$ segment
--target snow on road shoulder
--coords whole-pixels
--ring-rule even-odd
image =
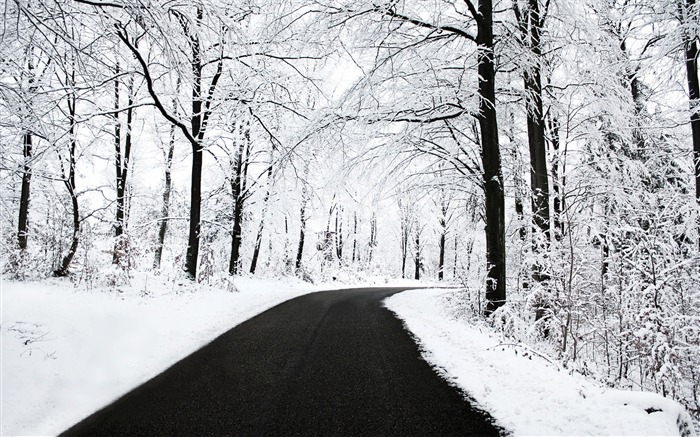
[[[679,404],[654,393],[628,392],[604,388],[576,374],[572,375],[520,345],[506,345],[507,341],[489,329],[451,318],[446,297],[455,290],[412,290],[397,294],[385,300],[385,306],[402,319],[421,347],[423,357],[449,381],[459,387],[495,418],[498,424],[518,435],[678,435],[684,426],[683,435],[694,435],[689,415]]]
[[[237,278],[235,282],[238,293],[205,287],[182,285],[149,277],[148,281],[117,289],[92,290],[76,289],[68,281],[54,280],[27,283],[2,281],[0,298],[2,305],[0,376],[1,388],[0,409],[1,435],[55,435],[131,389],[149,379],[234,326],[261,312],[288,299],[317,290],[308,284],[284,285],[270,281]]]

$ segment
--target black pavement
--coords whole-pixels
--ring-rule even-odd
[[[277,436],[313,435],[340,436],[399,436],[498,435],[500,431],[487,414],[473,409],[463,395],[440,378],[420,356],[418,349],[400,321],[380,303],[383,299],[406,288],[326,291],[302,296],[281,304],[239,325],[146,383],[66,431],[64,436],[240,436],[272,435]]]

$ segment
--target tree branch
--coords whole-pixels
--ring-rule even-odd
[[[161,101],[156,91],[155,90],[153,80],[148,69],[148,65],[138,49],[130,42],[125,28],[118,24],[116,25],[118,38],[123,42],[136,58],[142,69],[142,73],[146,82],[147,87],[149,94],[153,100],[155,105],[161,113],[163,117],[182,131],[184,135],[193,146],[198,146],[198,141],[184,124],[169,113]]]
[[[440,26],[417,19],[412,18],[398,13],[391,9],[382,9],[378,7],[375,10],[393,18],[425,28],[438,31],[446,31],[465,38],[476,43],[476,36],[473,35],[464,30],[454,26]]]
[[[109,7],[120,8],[122,9],[127,8],[127,5],[119,3],[106,2],[89,0],[73,0],[77,3],[85,4],[87,5],[99,7]]]
[[[478,22],[480,21],[480,16],[471,0],[464,0],[465,3],[473,18]]]

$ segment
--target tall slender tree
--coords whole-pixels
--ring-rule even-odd
[[[164,184],[161,207],[161,215],[159,225],[158,238],[154,252],[154,269],[160,269],[161,265],[163,249],[168,226],[168,218],[170,210],[170,200],[172,188],[172,167],[175,145],[176,125],[170,124],[168,145],[166,150],[164,150]],[[179,115],[178,110],[177,98],[174,98],[172,104],[172,112],[176,119]],[[181,81],[179,76],[176,83],[176,90],[175,94],[179,95]]]
[[[682,38],[684,49],[686,74],[689,94],[690,120],[692,136],[694,177],[695,181],[695,193],[696,203],[700,208],[700,82],[698,76],[698,69],[699,41],[698,23],[700,13],[695,0],[678,0],[680,16],[682,27]],[[698,246],[700,249],[700,218],[698,218]]]
[[[114,133],[116,184],[116,212],[114,230],[115,228],[115,244],[113,254],[113,263],[118,265],[128,249],[128,242],[123,239],[126,226],[126,195],[128,180],[133,136],[134,98],[134,75],[129,75],[127,86],[126,129],[122,146],[121,123],[119,118],[120,106],[120,89],[119,64],[117,64],[114,84],[115,112],[115,129]]]

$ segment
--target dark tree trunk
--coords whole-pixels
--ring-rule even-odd
[[[261,215],[257,234],[249,273],[254,274],[256,269],[261,247],[261,243],[264,229],[265,219],[266,217],[271,189],[273,170],[272,156],[267,171],[267,186],[265,195],[263,201],[263,209]]]
[[[515,208],[516,216],[519,222],[523,224],[524,218],[524,208],[523,197],[516,193],[514,204]],[[520,239],[524,241],[527,236],[527,231],[524,225],[520,225],[518,229],[518,235]],[[516,192],[518,191],[516,187]]]
[[[288,221],[288,217],[285,213],[284,222],[285,239],[284,246],[284,264],[287,271],[291,269],[292,263],[290,252],[290,248],[291,242],[290,244],[289,230]]]
[[[174,138],[172,137],[169,145],[167,154],[165,172],[164,190],[162,200],[161,219],[159,225],[158,240],[155,251],[154,260],[154,269],[160,269],[161,265],[162,255],[168,224],[167,226],[170,206],[170,201],[172,181],[171,170],[174,151]]]
[[[75,130],[76,126],[76,119],[75,121],[76,112],[77,98],[73,94],[68,102],[69,123],[70,123],[69,133],[70,143],[69,147],[68,174],[64,176],[64,184],[68,191],[71,200],[71,204],[73,223],[73,230],[70,248],[62,260],[60,267],[54,271],[54,275],[60,277],[67,276],[73,258],[77,251],[79,243],[80,227],[79,206],[75,183],[76,152],[77,144],[76,134]],[[74,83],[74,74],[72,78],[72,83]]]
[[[336,254],[335,253],[336,248],[335,246],[334,235],[331,233],[330,228],[333,216],[333,213],[336,207],[336,204],[333,204],[329,209],[327,224],[323,241],[322,246],[323,255],[324,259],[328,262],[332,262]],[[333,202],[335,199],[334,195]]]
[[[526,197],[525,182],[522,177],[521,168],[521,157],[517,150],[514,150],[513,157],[515,168],[514,174],[515,196],[514,203],[516,215],[519,224],[518,229],[518,237],[524,242],[527,237],[527,226],[525,222],[524,207],[524,198]]]
[[[373,252],[374,248],[377,244],[377,227],[376,212],[373,212],[370,222],[370,237],[368,255],[368,261],[367,259],[368,264],[371,264],[373,256]],[[359,259],[359,254],[358,257]]]
[[[440,193],[440,212],[439,223],[440,229],[439,248],[438,271],[438,280],[442,281],[444,279],[446,244],[449,206],[450,202],[446,198],[444,189],[441,188]]]
[[[23,136],[23,159],[24,157],[18,220],[18,231],[17,235],[19,248],[23,251],[27,248],[28,243],[29,211],[31,192],[31,183],[32,171],[31,166],[33,147],[33,135],[30,129],[25,129]],[[36,92],[34,65],[32,57],[32,51],[30,48],[29,53],[29,59],[27,65],[27,69],[29,74],[28,83],[28,91],[31,96]]]
[[[410,229],[409,217],[407,216],[408,212],[402,205],[399,201],[399,208],[401,216],[401,258],[402,264],[401,272],[402,278],[406,278],[406,264],[408,256],[409,245]]]
[[[300,211],[300,234],[296,257],[295,268],[297,273],[301,273],[303,252],[305,238],[305,231],[307,218],[306,214],[306,210],[308,199],[308,189],[306,182],[308,179],[309,165],[307,160],[304,173],[304,184],[302,190],[302,201]]]
[[[353,235],[352,256],[352,263],[355,263],[356,259],[357,249],[357,226],[358,222],[357,217],[357,212],[354,212],[353,219]]]
[[[344,245],[342,232],[343,231],[342,226],[342,218],[343,208],[339,207],[336,211],[335,223],[336,243],[336,255],[341,265],[343,261],[343,243]]]
[[[478,53],[478,67],[479,113],[478,118],[480,129],[481,153],[485,195],[485,218],[487,275],[486,286],[486,305],[485,314],[489,315],[505,303],[506,299],[505,222],[504,190],[497,122],[495,88],[495,77],[493,31],[493,13],[491,0],[480,0],[478,4],[478,33],[477,37]]]
[[[115,226],[115,238],[121,236],[123,231],[122,225],[123,211],[123,192],[121,191],[122,185],[122,170],[121,133],[121,123],[119,115],[120,101],[120,82],[121,78],[119,77],[120,71],[119,63],[117,63],[115,73],[117,77],[114,81],[114,139],[116,187],[116,194],[117,192],[116,203],[117,207],[114,228]],[[113,263],[118,263],[118,258],[116,246],[115,247],[113,257]]]
[[[168,148],[166,155],[164,182],[164,188],[162,200],[161,219],[159,224],[158,241],[155,250],[153,269],[160,269],[161,265],[162,255],[168,224],[168,219],[170,208],[170,201],[172,182],[172,178],[171,173],[175,142],[175,125],[171,124],[170,129],[170,134]],[[178,109],[177,100],[173,98],[173,114],[178,117]],[[176,93],[180,92],[180,79],[178,78],[176,86]]]
[[[421,260],[420,231],[416,228],[415,239],[415,251],[414,264],[415,268],[414,277],[415,281],[420,279],[421,265],[422,264]]]
[[[541,76],[541,67],[539,63],[542,59],[541,38],[541,31],[542,25],[539,7],[539,0],[528,0],[527,14],[521,16],[521,27],[526,46],[530,49],[533,59],[533,67],[524,69],[524,82],[527,106],[527,124],[530,159],[533,220],[536,227],[545,237],[545,245],[550,241],[549,187],[546,154],[545,131],[545,121],[543,107]],[[548,279],[541,271],[536,271],[534,276],[537,281]]]
[[[446,245],[446,233],[443,226],[443,229],[440,235],[439,244],[439,253],[438,276],[438,280],[442,281],[444,278],[445,257]]]
[[[248,128],[240,128],[246,130],[239,137],[239,144],[234,167],[234,176],[231,182],[232,196],[234,203],[231,251],[229,267],[229,274],[234,275],[238,273],[239,265],[241,238],[242,240],[242,226],[244,202],[245,178],[246,165],[244,164],[245,156],[249,134]]]
[[[23,138],[23,153],[24,161],[21,188],[18,223],[18,245],[21,250],[26,250],[28,243],[28,226],[29,222],[28,218],[30,198],[31,166],[33,139],[31,131],[25,131]]]
[[[121,257],[126,249],[125,243],[122,239],[126,225],[126,193],[132,141],[133,108],[134,98],[133,94],[134,90],[133,75],[129,83],[127,109],[126,131],[123,152],[121,144],[121,126],[117,112],[115,115],[115,157],[116,179],[116,190],[117,194],[116,201],[115,235],[116,239],[113,254],[113,264],[119,264]],[[115,111],[119,109],[119,80],[115,80]]]
[[[690,117],[692,134],[693,152],[693,162],[695,181],[695,191],[696,203],[700,204],[700,85],[698,75],[698,42],[697,37],[690,38],[687,32],[684,35],[685,56],[686,60],[686,69],[689,93]],[[692,14],[695,8],[696,0],[686,0],[686,7],[688,14]],[[698,224],[698,232],[700,235],[700,218]],[[698,239],[698,245],[700,248],[700,236]]]
[[[199,251],[201,210],[201,189],[202,167],[202,161],[203,157],[201,148],[197,146],[193,146],[192,160],[191,183],[190,212],[188,242],[188,246],[186,254],[185,271],[192,280],[196,280],[198,255]]]
[[[527,235],[527,227],[525,222],[524,207],[524,198],[526,197],[525,182],[522,176],[522,160],[519,150],[519,146],[515,130],[515,118],[513,112],[508,110],[508,115],[510,124],[509,129],[509,138],[511,143],[515,144],[511,151],[513,163],[514,204],[516,215],[518,222],[518,235],[521,241],[525,242]]]
[[[539,0],[528,0],[527,10],[523,14],[516,8],[521,34],[526,47],[530,50],[532,58],[532,66],[523,70],[524,86],[526,94],[527,122],[528,139],[530,159],[531,188],[532,196],[531,201],[534,230],[539,232],[533,233],[533,252],[540,253],[548,251],[551,238],[549,200],[549,189],[546,153],[545,130],[545,123],[542,98],[541,69],[540,63],[542,59],[541,40],[541,32],[542,24],[539,6]],[[549,276],[538,261],[532,267],[532,279],[548,288]],[[548,304],[545,300],[536,302],[535,320],[539,320],[547,314]],[[541,234],[543,241],[538,238]]]
[[[458,258],[458,239],[456,235],[455,236],[454,241],[454,245],[453,276],[453,280],[457,278]]]
[[[201,190],[203,155],[202,146],[200,141],[196,141],[192,144],[191,196],[190,197],[190,218],[189,223],[188,246],[186,254],[185,267],[185,271],[192,280],[196,280],[200,239],[201,221]],[[201,90],[202,70],[199,51],[197,45],[197,50],[193,52],[193,58],[192,67],[194,75],[194,79],[192,95],[192,107],[191,128],[192,136],[199,140],[200,137],[202,105],[201,96]]]
[[[300,272],[302,265],[303,250],[305,241],[305,228],[306,224],[305,207],[305,202],[303,202],[301,212],[301,221],[300,234],[295,263],[295,270]]]

